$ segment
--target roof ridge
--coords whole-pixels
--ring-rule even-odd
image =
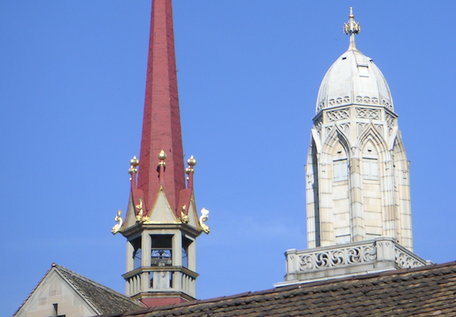
[[[208,304],[231,300],[241,299],[247,297],[254,297],[266,295],[272,295],[276,293],[283,293],[295,290],[302,290],[309,289],[313,287],[320,287],[325,285],[337,288],[342,288],[347,287],[345,282],[362,282],[363,280],[412,273],[416,273],[422,271],[432,271],[447,267],[456,266],[456,261],[455,261],[445,263],[428,265],[425,266],[407,269],[403,269],[371,273],[360,275],[356,275],[339,278],[329,279],[306,283],[299,283],[286,286],[251,292],[245,292],[228,296],[223,296],[212,298],[168,305],[152,307],[146,310],[148,312],[163,311],[186,307],[198,306],[204,304]]]
[[[67,268],[57,264],[53,262],[52,267],[54,267],[58,270],[65,272],[70,275],[78,278],[98,288],[100,288],[112,294],[123,298],[127,300],[140,306],[141,304],[127,296],[95,281],[86,277]],[[93,305],[98,308],[96,304],[91,300],[91,296],[78,286],[75,282],[68,278],[64,277],[73,287],[76,287],[83,297]]]

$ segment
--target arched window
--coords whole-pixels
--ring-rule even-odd
[[[362,158],[363,163],[362,167],[363,179],[377,180],[379,179],[378,162],[378,153],[376,148],[372,142],[373,141],[369,141],[363,149]]]
[[[339,181],[343,181],[348,179],[348,171],[347,156],[343,146],[339,143],[338,142],[334,149],[333,160],[334,181],[336,182]]]

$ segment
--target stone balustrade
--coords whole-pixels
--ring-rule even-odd
[[[166,291],[181,290],[185,293],[193,297],[197,296],[194,291],[197,274],[188,270],[180,271],[183,268],[171,267],[167,267],[162,269],[152,268],[146,269],[130,272],[132,273],[123,275],[126,280],[126,296],[132,296],[143,292]]]
[[[427,265],[426,261],[419,257],[411,251],[400,245],[394,238],[386,237],[378,237],[376,239],[324,247],[313,248],[308,250],[301,250],[291,249],[286,252],[287,270],[284,283],[288,284],[293,281],[303,281],[367,273],[396,269],[405,269]]]

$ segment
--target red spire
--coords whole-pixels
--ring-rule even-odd
[[[163,187],[172,210],[177,214],[176,207],[178,203],[180,190],[185,189],[185,178],[180,118],[175,57],[174,38],[171,0],[153,0],[152,5],[146,88],[146,90],[138,178],[138,188],[143,191],[145,205],[148,213],[153,206],[160,186],[159,163],[158,155],[162,149],[167,156],[165,170],[163,177]]]

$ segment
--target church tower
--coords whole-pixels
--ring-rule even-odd
[[[188,168],[184,166],[183,152],[177,82],[171,0],[153,0],[152,6],[144,112],[140,156],[139,161],[135,156],[130,162],[131,188],[125,221],[121,217],[121,210],[117,214],[116,220],[118,224],[111,230],[114,234],[119,232],[127,239],[126,272],[123,276],[126,281],[126,295],[141,301],[144,305],[149,307],[193,300],[196,296],[196,239],[203,231],[209,234],[209,228],[205,223],[208,217],[208,211],[203,208],[202,214],[198,219],[193,188],[193,177],[196,161],[192,156],[187,160]]]
[[[344,32],[350,36],[349,49],[339,57],[328,70],[321,84],[318,94],[306,169],[307,181],[307,214],[308,244],[309,248],[354,242],[386,236],[395,238],[401,245],[412,251],[413,247],[412,235],[409,172],[409,165],[397,121],[398,117],[394,110],[393,100],[387,82],[380,70],[371,59],[359,51],[355,44],[355,36],[360,30],[360,25],[354,21],[354,15],[350,10],[349,21],[344,26]]]
[[[355,37],[360,31],[360,24],[355,22],[353,13],[350,7],[349,22],[344,24],[344,31],[349,37],[349,48],[333,64],[324,76],[318,93],[306,169],[307,222],[308,250],[291,249],[286,252],[287,270],[284,282],[275,285],[279,286],[298,282],[420,266],[427,265],[425,261],[413,253],[409,171],[409,165],[398,124],[398,116],[395,111],[392,96],[386,80],[372,59],[360,52],[355,45]]]

